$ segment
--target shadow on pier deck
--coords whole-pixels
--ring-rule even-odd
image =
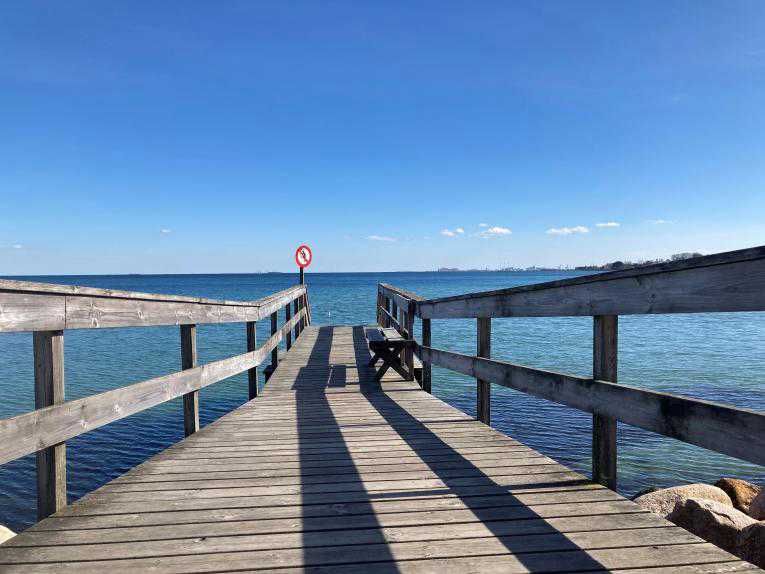
[[[390,371],[380,384],[374,382],[363,327],[307,327],[276,369],[261,395],[74,504],[45,519],[0,548],[0,572],[222,572],[226,571],[429,572],[554,572],[583,571],[720,572],[747,571],[755,567],[644,511],[633,503],[455,409]]]

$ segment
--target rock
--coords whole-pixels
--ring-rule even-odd
[[[712,543],[729,552],[735,552],[738,546],[741,532],[747,527],[758,523],[751,517],[727,504],[714,500],[687,498],[678,502],[674,509],[667,517],[670,521],[707,541]]]
[[[659,490],[659,488],[655,487],[652,486],[641,490],[634,494],[634,495],[630,497],[630,500],[634,501],[638,498],[646,494],[651,494],[649,493],[655,492]]]
[[[762,521],[765,520],[765,489],[762,489],[752,501],[751,501],[749,509],[749,515],[753,517],[754,519]]]
[[[760,521],[746,527],[740,532],[735,550],[733,553],[745,560],[762,568],[765,568],[765,522]]]
[[[7,540],[14,537],[16,535],[13,531],[2,525],[0,525],[0,544],[1,544]]]
[[[760,492],[760,487],[744,480],[733,478],[721,478],[714,485],[727,493],[731,499],[734,507],[743,512],[749,514],[750,505],[752,501]]]
[[[717,487],[701,483],[695,483],[686,485],[657,490],[648,494],[645,494],[634,499],[635,502],[645,509],[665,517],[672,512],[676,505],[682,500],[690,498],[695,498],[715,501],[732,507],[733,504],[729,496],[721,489]]]

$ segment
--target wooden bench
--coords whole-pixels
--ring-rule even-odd
[[[369,362],[370,367],[375,366],[379,360],[383,360],[383,365],[377,373],[376,380],[380,380],[390,366],[404,377],[409,378],[401,354],[406,347],[415,345],[415,341],[406,339],[394,328],[384,328],[377,326],[364,328],[372,356]],[[413,363],[413,377],[421,386],[422,382],[422,363],[415,355]]]

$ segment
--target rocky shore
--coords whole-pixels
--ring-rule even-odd
[[[698,483],[662,489],[650,489],[634,495],[633,500],[643,508],[661,516],[673,523],[741,558],[765,569],[765,489],[746,481],[733,478],[722,478],[713,485]]]

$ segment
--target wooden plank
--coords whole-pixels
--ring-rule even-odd
[[[59,296],[6,292],[0,292],[0,332],[30,331],[43,330],[62,330],[65,326],[65,297]]]
[[[89,328],[198,324],[256,321],[266,317],[274,310],[303,295],[305,291],[305,286],[296,286],[254,302],[220,302],[205,299],[135,293],[69,286],[62,286],[0,280],[5,290],[0,289],[0,332]],[[35,288],[39,288],[40,292],[28,291]]]
[[[257,346],[256,322],[246,322],[246,336],[247,352],[249,353],[256,350]],[[258,396],[258,381],[257,368],[253,367],[248,370],[248,399],[251,400]]]
[[[53,405],[59,405],[65,402],[64,373],[64,333],[60,331],[35,331],[33,335],[35,386],[35,407],[40,409]],[[67,505],[66,446],[64,442],[60,441],[38,451],[36,459],[37,485],[37,515],[40,520],[56,512]]]
[[[426,300],[417,303],[418,314],[423,318],[462,318],[528,316],[577,316],[751,311],[765,311],[765,246],[622,271],[617,271],[527,286]]]
[[[194,369],[197,365],[196,325],[180,325],[181,343],[181,370]],[[183,395],[184,432],[187,437],[199,430],[199,390],[194,390]]]
[[[593,480],[613,490],[617,489],[617,424],[615,419],[596,411],[593,415],[592,446],[592,468]],[[596,316],[593,320],[593,379],[607,381],[613,383],[617,383],[618,316]]]
[[[628,424],[758,464],[765,464],[765,414],[754,411],[702,400],[569,375],[531,368],[502,361],[480,358],[432,348],[418,347],[421,360],[471,376],[591,413],[597,412]]]
[[[293,328],[302,315],[300,313],[255,351],[152,379],[110,391],[38,410],[0,421],[0,464],[54,445],[109,423],[186,394],[255,367],[260,364],[279,343],[289,328]]]
[[[490,425],[491,411],[491,382],[480,379],[477,379],[477,419],[487,425]],[[477,318],[477,356],[486,358],[490,357],[491,351],[491,318]]]

